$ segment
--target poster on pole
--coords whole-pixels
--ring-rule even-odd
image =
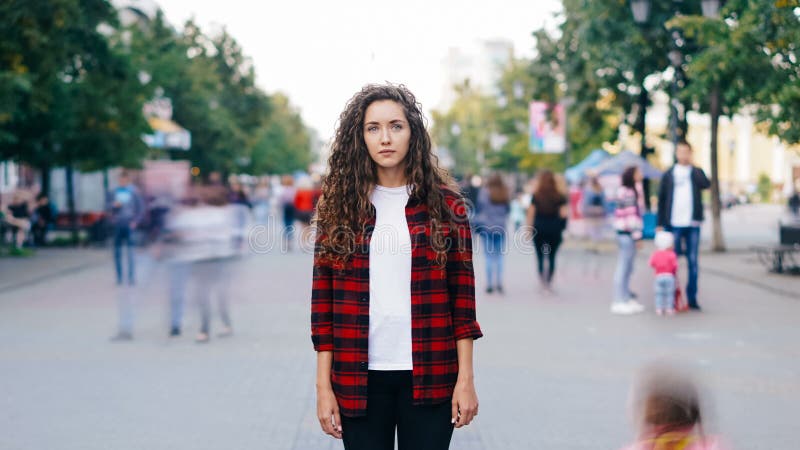
[[[533,153],[557,154],[565,152],[566,147],[566,120],[565,109],[562,103],[552,105],[545,102],[537,101],[531,101],[529,108],[530,115],[529,132],[530,136],[529,143],[529,150]]]

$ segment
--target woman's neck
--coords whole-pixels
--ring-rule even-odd
[[[401,167],[386,168],[378,167],[377,174],[377,184],[386,187],[399,187],[406,186],[407,182],[405,172],[405,168]]]

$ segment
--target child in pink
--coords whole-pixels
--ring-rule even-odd
[[[651,256],[649,264],[655,271],[654,289],[655,295],[655,306],[657,315],[662,315],[666,312],[669,316],[675,314],[674,303],[675,296],[676,274],[678,265],[676,253],[673,250],[674,241],[673,234],[665,231],[660,231],[656,234],[655,241],[656,250]]]
[[[650,366],[639,376],[637,384],[632,392],[633,396],[631,403],[635,420],[639,429],[636,442],[622,450],[724,450],[728,448],[719,437],[708,435],[704,433],[701,406],[700,392],[691,377],[669,365],[661,363]]]

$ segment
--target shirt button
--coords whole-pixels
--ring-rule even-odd
[[[364,370],[368,369],[368,363],[366,362],[362,362],[360,363],[360,367],[363,371]]]
[[[361,297],[360,300],[362,302],[367,302],[368,300],[368,298],[366,297]]]

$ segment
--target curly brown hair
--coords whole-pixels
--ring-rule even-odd
[[[370,194],[377,181],[377,167],[369,154],[364,137],[364,118],[366,110],[374,101],[389,100],[396,102],[403,108],[411,133],[408,153],[405,158],[406,183],[411,186],[409,197],[427,205],[431,229],[431,246],[437,254],[436,261],[442,265],[446,259],[446,228],[455,221],[446,201],[445,190],[458,191],[450,175],[438,165],[438,158],[433,154],[430,136],[426,128],[421,106],[410,91],[403,85],[377,85],[371,84],[364,87],[350,99],[340,116],[328,162],[328,174],[322,187],[322,196],[317,207],[315,222],[318,238],[317,250],[323,258],[344,262],[355,252],[357,242],[356,236],[365,232],[365,222],[374,216],[374,210],[370,201]]]

